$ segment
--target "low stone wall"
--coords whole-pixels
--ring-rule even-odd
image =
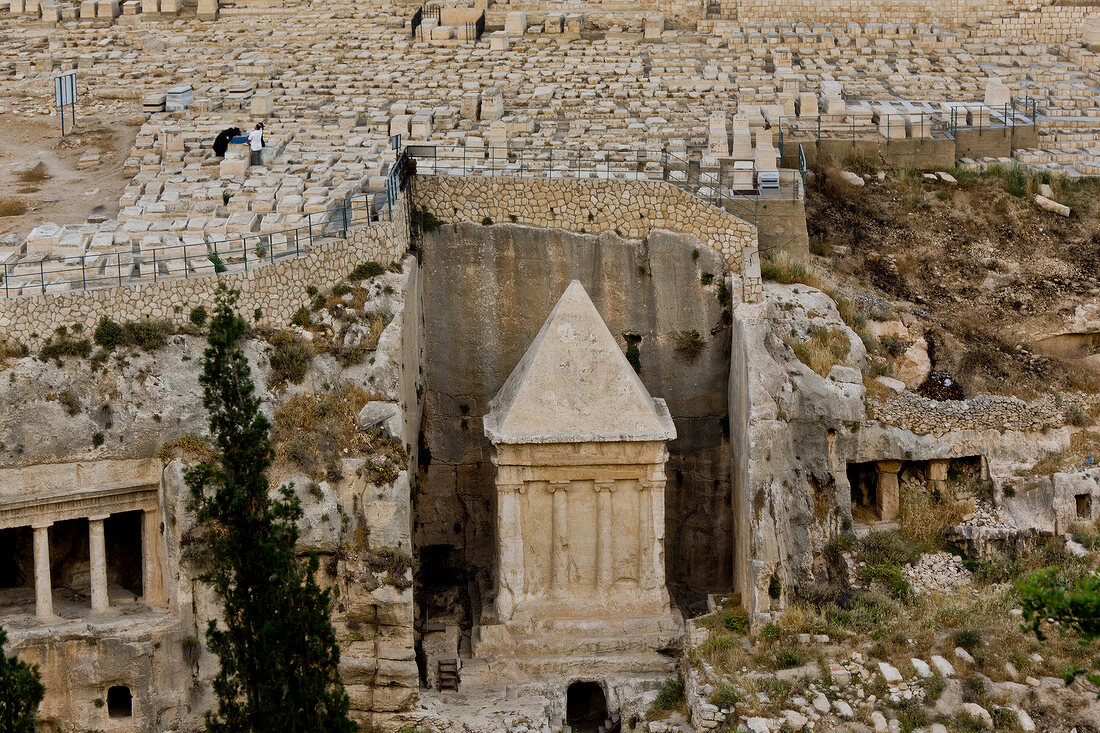
[[[783,3],[776,3],[771,0],[721,0],[722,16],[735,18],[743,23],[787,22],[812,24],[817,23],[882,23],[903,24],[932,23],[956,26],[1012,15],[1026,5],[1018,0],[940,0],[933,2],[914,2],[910,0],[789,0]]]
[[[503,177],[417,176],[413,190],[413,206],[430,212],[443,221],[474,221],[513,222],[583,233],[614,231],[624,238],[645,238],[656,228],[696,235],[701,242],[722,255],[731,272],[742,275],[745,302],[758,302],[762,297],[756,227],[721,208],[709,205],[672,184],[646,181],[622,181]]]
[[[941,436],[953,431],[970,430],[986,430],[1036,432],[1049,428],[1062,426],[1065,422],[1062,412],[1051,397],[1035,403],[1027,403],[1017,398],[982,395],[970,400],[956,401],[936,401],[907,392],[884,405],[868,403],[868,417],[889,425],[903,428],[919,435],[931,434]]]
[[[393,221],[376,223],[349,230],[347,238],[328,241],[297,257],[269,264],[250,271],[109,288],[14,298],[0,299],[0,332],[9,345],[23,344],[32,349],[39,347],[58,327],[78,325],[89,335],[100,318],[106,316],[119,321],[152,318],[184,323],[195,306],[212,306],[218,286],[222,283],[240,292],[238,309],[249,316],[259,309],[262,315],[257,325],[281,324],[289,321],[294,312],[307,303],[307,287],[327,290],[344,279],[356,265],[372,259],[386,265],[400,258],[409,250],[408,203],[403,199],[394,210]]]

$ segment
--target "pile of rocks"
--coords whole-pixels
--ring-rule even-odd
[[[998,529],[1014,529],[1013,525],[1007,523],[1000,518],[1000,513],[995,509],[980,502],[977,503],[974,511],[965,515],[961,522],[961,526],[976,527],[982,527]]]
[[[903,574],[915,593],[930,592],[948,593],[970,586],[972,582],[972,573],[963,566],[962,558],[947,552],[924,554],[916,565],[906,565],[903,569]]]

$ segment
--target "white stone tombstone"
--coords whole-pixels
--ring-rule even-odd
[[[483,121],[492,121],[500,119],[504,114],[504,105],[503,96],[500,90],[496,88],[490,88],[482,91],[481,100],[480,119]]]
[[[645,17],[644,24],[644,36],[645,40],[660,40],[664,31],[665,21],[663,14],[650,14]]]
[[[490,34],[490,50],[495,51],[508,51],[510,47],[509,33],[506,31],[495,31]]]
[[[552,12],[547,14],[544,24],[544,32],[548,34],[562,34],[564,27],[564,14],[559,12]]]
[[[984,100],[985,105],[994,108],[1003,108],[1011,103],[1011,90],[1007,87],[1002,79],[996,76],[987,78]]]
[[[504,30],[507,35],[518,37],[523,36],[527,28],[527,16],[526,12],[520,11],[512,11],[507,13],[506,17]]]

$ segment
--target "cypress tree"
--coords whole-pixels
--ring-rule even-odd
[[[35,713],[44,695],[45,687],[41,684],[38,668],[20,660],[15,656],[7,657],[3,651],[7,636],[6,632],[0,627],[0,731],[7,733],[32,733],[35,729]]]
[[[220,669],[212,683],[218,700],[217,711],[207,712],[206,727],[210,733],[340,733],[356,729],[348,717],[349,700],[338,677],[339,647],[329,618],[330,592],[316,585],[317,557],[300,558],[295,549],[302,510],[294,493],[286,485],[272,498],[266,472],[273,458],[268,421],[263,414],[240,343],[248,327],[235,311],[236,293],[221,286],[211,324],[200,383],[218,459],[189,468],[184,475],[191,492],[191,507],[198,519],[197,556],[202,567],[201,580],[210,584],[224,605],[224,628],[211,620],[205,633],[209,649],[220,658]]]

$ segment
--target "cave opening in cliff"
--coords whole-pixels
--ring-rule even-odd
[[[142,529],[143,511],[132,511],[112,515],[105,520],[104,525],[108,585],[123,589],[137,598],[143,596],[142,577]],[[118,595],[116,590],[112,595]]]
[[[51,583],[53,589],[68,592],[69,597],[64,600],[91,607],[91,597],[89,520],[85,518],[59,521],[51,526],[49,532],[49,550]]]
[[[133,698],[130,688],[125,686],[113,686],[108,689],[107,696],[107,704],[108,714],[110,718],[124,718],[132,716],[132,708]]]
[[[584,681],[570,684],[567,691],[566,710],[566,721],[574,732],[580,732],[597,731],[599,727],[608,717],[608,711],[606,699],[602,686],[598,682]]]

